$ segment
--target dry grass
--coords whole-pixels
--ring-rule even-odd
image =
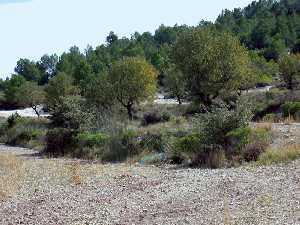
[[[5,200],[15,194],[20,187],[22,183],[24,176],[24,165],[23,161],[19,159],[15,156],[11,154],[0,154],[0,199],[1,201]]]
[[[229,225],[231,224],[230,221],[230,216],[229,207],[228,200],[228,196],[227,193],[224,197],[224,223],[225,225]]]
[[[299,158],[300,158],[300,145],[296,145],[295,144],[291,145],[287,145],[287,146],[280,149],[269,149],[259,157],[258,164],[261,165],[268,165],[272,164],[289,162],[293,161]]]
[[[83,184],[83,180],[82,175],[81,166],[79,162],[75,162],[71,164],[69,168],[70,175],[70,179],[72,184],[79,185]]]
[[[267,131],[271,131],[272,129],[272,125],[274,125],[270,122],[260,122],[262,123],[258,123],[254,126],[259,129],[263,129]]]

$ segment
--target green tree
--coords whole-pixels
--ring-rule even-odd
[[[41,84],[46,84],[49,80],[51,78],[56,74],[56,68],[58,61],[58,57],[55,53],[54,55],[46,55],[42,56],[39,62],[37,62],[37,65],[38,67],[43,73],[41,80]]]
[[[220,96],[224,97],[229,95],[233,92],[237,92],[252,74],[249,66],[250,62],[246,49],[242,46],[237,38],[226,32],[219,32],[213,29],[203,27],[205,28],[195,28],[182,34],[178,39],[173,49],[173,59],[176,65],[183,73],[187,80],[187,87],[190,94],[205,105],[210,105],[214,99]]]
[[[51,112],[56,109],[54,108],[61,104],[63,98],[70,95],[75,95],[79,92],[77,87],[73,85],[73,79],[71,76],[64,73],[60,73],[51,79],[45,89],[46,95],[46,102],[47,106]]]
[[[297,88],[299,88],[300,80],[300,55],[289,54],[291,55],[286,55],[282,56],[279,62],[280,71],[282,80],[284,81],[286,85],[289,90],[293,90]]]
[[[170,93],[176,97],[179,104],[182,104],[182,100],[185,95],[186,90],[185,79],[183,73],[179,70],[174,67],[168,71],[166,77],[166,86]]]
[[[31,61],[27,59],[20,59],[17,63],[17,64],[15,68],[15,72],[20,75],[24,77],[27,81],[33,81],[38,82],[40,83],[42,79],[42,73],[39,69],[35,62]]]
[[[44,102],[45,96],[44,91],[42,87],[37,85],[37,83],[28,81],[27,81],[21,85],[18,89],[16,93],[16,97],[18,104],[24,107],[30,107],[34,110],[38,117],[40,116],[39,108]]]
[[[18,101],[17,100],[16,93],[17,93],[19,88],[26,82],[25,78],[23,76],[17,75],[14,74],[10,79],[6,80],[5,91],[4,90],[5,101],[8,107],[14,106],[17,105]]]
[[[133,112],[132,112],[134,104],[137,104],[145,100],[154,96],[156,90],[157,80],[157,72],[145,59],[139,58],[125,58],[113,64],[109,77],[109,82],[111,83],[113,92],[116,99],[122,106],[126,108],[128,113],[129,119],[133,119]]]

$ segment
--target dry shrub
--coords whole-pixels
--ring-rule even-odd
[[[81,166],[79,162],[75,162],[71,164],[69,168],[70,178],[71,183],[75,185],[81,185],[83,182],[81,168]]]
[[[228,197],[227,193],[224,197],[224,225],[228,225],[232,224],[230,222],[230,217],[229,206],[228,201]]]
[[[0,200],[4,200],[12,196],[20,187],[22,183],[22,181],[24,177],[24,172],[23,161],[22,161],[15,156],[11,154],[0,154]]]

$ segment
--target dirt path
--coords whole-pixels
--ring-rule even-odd
[[[211,170],[189,169],[163,169],[151,166],[145,167],[136,165],[114,164],[103,165],[81,162],[80,164],[70,160],[60,159],[45,159],[34,156],[32,151],[25,149],[0,146],[0,154],[7,153],[14,154],[23,161],[24,176],[20,187],[13,196],[6,199],[0,203],[0,225],[19,224],[51,224],[55,225],[66,224],[78,225],[87,224],[202,224],[223,224],[229,218],[230,224],[256,224],[288,224],[295,225],[300,224],[300,161],[296,161],[291,164],[257,168],[248,167],[244,168]]]

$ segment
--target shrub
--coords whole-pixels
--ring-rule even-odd
[[[107,137],[105,134],[101,133],[93,133],[83,132],[85,133],[81,133],[77,134],[76,139],[75,137],[76,143],[77,141],[80,146],[92,147],[97,146],[101,146],[106,142],[107,138]]]
[[[170,113],[166,112],[161,113],[157,112],[151,112],[149,113],[145,113],[143,117],[142,125],[145,126],[152,124],[154,124],[162,122],[166,122],[170,121],[171,117]]]
[[[165,149],[167,144],[165,139],[163,136],[163,134],[157,134],[147,133],[141,137],[141,140],[140,145],[142,149],[147,150],[151,152],[159,152],[157,153],[165,152]]]
[[[139,143],[136,132],[132,130],[121,130],[116,133],[111,135],[109,139],[106,147],[104,152],[103,153],[103,158],[101,158],[105,161],[118,162],[126,160],[129,157],[131,157],[139,153],[140,151]]]
[[[262,142],[257,141],[252,143],[251,143],[245,146],[243,153],[243,158],[246,162],[257,161],[260,155],[265,152],[267,146],[266,144]]]
[[[298,145],[290,145],[280,149],[269,149],[264,153],[259,156],[258,163],[260,165],[268,165],[272,164],[281,163],[290,162],[299,158],[300,158],[300,146]]]
[[[171,157],[172,160],[175,160],[180,162],[185,161],[192,166],[196,166],[212,168],[217,168],[225,166],[226,160],[224,152],[221,148],[221,146],[211,145],[206,145],[203,140],[199,134],[192,134],[187,136],[176,139],[174,146],[174,151]]]
[[[17,113],[13,113],[15,114],[10,115],[7,120],[8,126],[8,128],[11,128],[16,125],[17,121],[22,117]]]
[[[300,102],[288,102],[284,104],[283,103],[282,108],[284,116],[285,117],[294,116],[298,113],[300,112]]]
[[[55,128],[49,130],[46,135],[46,144],[45,153],[48,154],[55,156],[59,156],[64,155],[68,153],[70,153],[71,148],[74,143],[73,142],[73,137],[75,136],[74,131],[68,129],[62,128]]]
[[[274,113],[268,113],[270,114],[266,114],[263,118],[263,121],[266,122],[274,122],[278,121],[278,118],[276,114]]]
[[[213,107],[210,112],[203,114],[199,114],[194,121],[195,127],[199,134],[205,139],[205,143],[215,145],[219,145],[224,146],[227,141],[227,134],[232,131],[236,129],[246,127],[251,120],[252,114],[250,106],[239,104],[234,110],[230,110],[227,105],[215,106]]]

